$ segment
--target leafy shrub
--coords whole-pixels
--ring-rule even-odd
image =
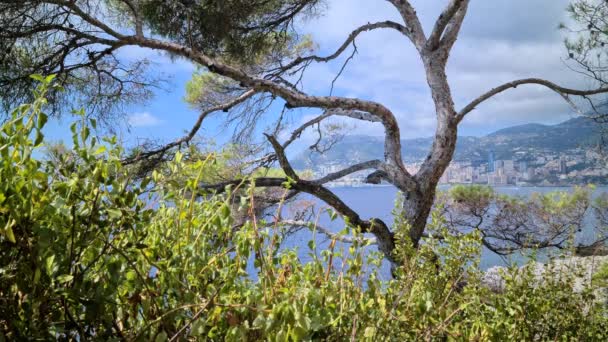
[[[533,274],[507,275],[504,293],[493,293],[483,286],[478,265],[482,239],[477,231],[458,236],[449,234],[440,209],[434,212],[428,234],[445,239],[430,239],[414,251],[407,238],[407,227],[396,214],[395,230],[398,248],[393,280],[381,279],[378,272],[382,259],[378,253],[364,252],[368,241],[350,226],[343,232],[355,236],[352,245],[333,240],[329,249],[317,254],[314,240],[309,244],[312,261],[302,264],[295,249],[281,249],[282,227],[252,218],[236,230],[231,213],[235,198],[250,208],[255,188],[244,189],[244,196],[201,194],[197,187],[207,170],[215,168],[213,156],[193,163],[184,162],[179,153],[164,170],[134,182],[130,169],[119,163],[123,151],[113,138],[98,139],[90,133],[96,122],[82,117],[71,126],[74,146],[50,159],[40,158],[44,140],[41,130],[46,120],[44,95],[53,78],[39,79],[42,83],[34,103],[16,108],[0,134],[0,340],[40,339],[45,340],[268,340],[272,341],[343,340],[604,340],[608,332],[607,305],[593,298],[593,289],[575,292],[572,277],[549,277],[539,284]]]

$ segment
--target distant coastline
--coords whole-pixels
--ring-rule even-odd
[[[554,185],[544,184],[546,185],[539,184],[535,184],[517,185],[515,184],[501,185],[481,184],[475,183],[441,183],[438,188],[445,188],[454,186],[459,185],[486,185],[493,188],[504,188],[508,189],[527,188],[570,188],[578,186],[586,186],[591,185],[597,187],[608,187],[608,184],[564,184]],[[377,184],[359,183],[329,183],[326,187],[333,188],[372,188],[393,187],[393,185],[388,183]]]
[[[453,160],[443,173],[439,184],[487,184],[491,186],[551,187],[568,187],[589,184],[608,185],[608,156],[601,147],[602,139],[596,123],[583,117],[577,117],[556,125],[527,124],[502,129],[482,137],[459,137]],[[356,163],[382,158],[384,147],[383,140],[370,136],[349,136],[340,141],[328,151],[322,154],[303,152],[292,161],[292,166],[299,170],[310,170],[316,178],[343,170]],[[420,138],[416,139],[402,140],[404,166],[410,174],[415,174],[422,166],[432,143],[432,138]],[[364,183],[369,172],[365,170],[347,176],[337,181],[340,186],[368,186]]]

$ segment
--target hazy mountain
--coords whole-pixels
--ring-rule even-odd
[[[560,152],[579,147],[588,147],[596,145],[600,140],[600,129],[596,123],[586,118],[577,117],[555,125],[529,124],[520,125],[502,129],[482,137],[461,136],[458,140],[454,160],[485,160],[490,150],[494,151],[497,159],[525,159],[526,151],[535,150],[546,150],[554,152]],[[383,137],[355,135],[347,136],[329,151],[322,155],[305,151],[299,154],[293,162],[294,167],[302,169],[331,163],[344,164],[375,159],[382,159],[383,153]],[[401,141],[404,160],[409,162],[423,160],[428,152],[432,143],[432,138],[407,139]]]

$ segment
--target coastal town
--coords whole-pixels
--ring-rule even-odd
[[[599,150],[588,148],[579,148],[558,152],[547,150],[519,148],[511,153],[513,159],[497,159],[495,151],[488,151],[486,158],[479,158],[468,160],[454,160],[441,178],[440,183],[445,184],[485,184],[493,186],[559,186],[593,184],[601,185],[608,183],[608,168],[606,168],[606,156]],[[333,186],[360,186],[365,184],[366,172],[362,171],[343,178],[338,182],[333,182]],[[338,171],[349,166],[339,163],[320,165],[312,170],[316,177]],[[422,165],[422,161],[411,161],[404,163],[409,173],[415,174]]]

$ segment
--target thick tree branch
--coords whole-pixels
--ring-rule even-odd
[[[453,17],[448,23],[445,29],[439,45],[444,51],[449,52],[455,43],[457,39],[459,34],[465,17],[468,9],[469,0],[463,0],[460,5],[458,9],[453,16]]]
[[[608,87],[603,87],[591,90],[581,90],[566,88],[560,86],[547,80],[535,78],[527,78],[509,82],[494,88],[474,100],[458,112],[457,119],[459,123],[467,114],[473,110],[480,104],[494,96],[503,92],[508,89],[515,88],[521,85],[532,84],[540,85],[550,89],[562,96],[568,95],[581,96],[585,96],[608,93]]]
[[[284,150],[282,146],[276,139],[273,135],[266,134],[265,135],[271,144],[274,150],[275,150],[275,154],[280,165],[282,169],[288,177],[297,182],[300,178],[292,167],[288,159],[285,154]]]
[[[409,36],[412,41],[419,51],[423,50],[427,40],[421,24],[416,12],[414,8],[408,0],[387,0],[398,10],[402,17],[410,33]]]
[[[392,255],[394,248],[394,238],[393,234],[388,227],[382,220],[375,218],[364,220],[360,218],[359,214],[348,206],[337,196],[331,191],[323,186],[308,182],[304,182],[300,181],[294,185],[295,189],[308,193],[320,199],[329,205],[348,220],[350,224],[361,229],[361,233],[370,233],[374,234],[378,242],[378,247],[385,255],[389,260],[393,260]]]
[[[321,178],[314,181],[313,182],[317,184],[325,184],[332,181],[337,180],[346,176],[353,173],[368,169],[376,169],[381,167],[384,163],[379,160],[372,160],[356,164],[339,171],[329,174]]]
[[[365,180],[365,183],[370,184],[379,184],[384,180],[389,180],[389,178],[386,172],[382,171],[375,171],[367,176]]]
[[[439,46],[440,40],[445,31],[448,24],[454,24],[453,20],[458,21],[462,18],[456,16],[457,12],[463,7],[466,7],[468,4],[468,0],[451,0],[444,10],[440,15],[436,21],[433,29],[427,41],[427,49],[432,50],[430,51],[437,49]]]
[[[143,29],[143,21],[140,13],[135,3],[134,4],[132,0],[120,0],[128,6],[134,18],[135,24],[135,31],[136,35],[142,37],[144,36]]]

